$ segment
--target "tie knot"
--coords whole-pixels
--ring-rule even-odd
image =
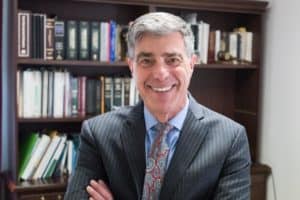
[[[160,133],[167,133],[174,127],[168,123],[160,123],[160,122],[155,125],[155,130]]]

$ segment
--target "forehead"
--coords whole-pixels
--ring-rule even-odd
[[[184,53],[185,51],[185,46],[183,38],[180,32],[173,32],[168,34],[162,35],[153,34],[149,33],[144,33],[136,43],[135,48],[135,55],[139,54],[140,52],[156,54],[174,53]]]

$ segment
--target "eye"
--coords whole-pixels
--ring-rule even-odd
[[[182,60],[180,57],[176,56],[170,56],[172,57],[167,57],[165,60],[166,64],[172,66],[177,66],[181,64]]]
[[[137,62],[138,64],[139,65],[143,67],[148,67],[152,66],[154,62],[153,59],[149,58],[140,58],[140,60],[139,58]]]

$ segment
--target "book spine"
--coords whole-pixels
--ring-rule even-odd
[[[82,60],[88,60],[90,57],[89,52],[90,54],[89,46],[90,48],[89,42],[90,30],[90,26],[89,22],[85,21],[80,21],[79,24],[79,59]]]
[[[112,20],[111,22],[110,20],[110,36],[109,53],[109,60],[110,62],[114,62],[116,58],[115,56],[116,48],[115,49],[116,45],[116,22]]]
[[[78,82],[79,82],[77,77],[71,77],[71,87],[70,85],[71,89],[71,115],[73,116],[77,116],[78,114],[78,89],[79,91]]]
[[[98,114],[102,113],[101,112],[101,105],[102,93],[101,89],[102,91],[102,86],[101,81],[102,80],[98,79],[96,81],[96,98],[95,96],[96,100],[95,99],[96,108],[95,113]]]
[[[113,79],[114,83],[113,85],[114,89],[113,88],[114,93],[113,98],[114,98],[113,102],[114,108],[117,108],[121,106],[122,104],[122,81],[120,77],[116,77]]]
[[[111,110],[112,98],[111,96],[112,92],[112,83],[113,85],[112,77],[104,77],[104,105],[105,109],[104,107],[104,112],[107,112]]]
[[[47,18],[46,25],[46,55],[46,59],[49,60],[53,60],[54,58],[54,29],[55,19],[51,18]]]
[[[70,21],[67,21],[66,30],[66,42],[66,58],[70,60],[77,60],[78,56],[78,44],[77,40],[78,34],[78,30],[77,21],[72,20],[68,20]]]
[[[96,103],[96,96],[95,98],[96,93],[95,89],[96,85],[96,83],[94,79],[87,79],[86,82],[86,93],[87,91],[86,100],[86,112],[88,115],[92,115],[96,113],[95,112],[96,108],[95,109]]]
[[[21,57],[28,58],[32,55],[30,55],[31,47],[30,43],[31,39],[31,13],[27,11],[19,11],[18,14],[18,56]]]
[[[91,60],[93,60],[98,61],[100,58],[100,23],[98,22],[91,22],[91,33],[90,42]]]
[[[32,43],[31,44],[32,54],[32,58],[37,58],[37,48],[38,32],[38,28],[37,24],[38,22],[38,18],[37,14],[33,13],[31,19],[32,17],[32,32],[31,37],[32,35],[31,39]]]
[[[54,56],[56,60],[61,60],[65,59],[65,22],[63,21],[55,21],[54,30],[54,38],[55,42],[54,49]]]

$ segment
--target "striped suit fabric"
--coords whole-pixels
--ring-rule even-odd
[[[190,103],[188,111],[174,154],[164,178],[159,200],[188,200],[192,199],[211,200],[250,200],[250,156],[247,136],[244,127],[228,118],[205,107],[196,102],[194,98],[190,96]],[[85,189],[91,179],[101,179],[105,181],[114,195],[114,199],[128,200],[141,199],[146,166],[145,161],[145,137],[146,133],[142,101],[138,105],[124,108],[95,117],[83,122],[77,166],[69,182],[65,198],[70,200],[83,199],[88,199],[88,195]]]

